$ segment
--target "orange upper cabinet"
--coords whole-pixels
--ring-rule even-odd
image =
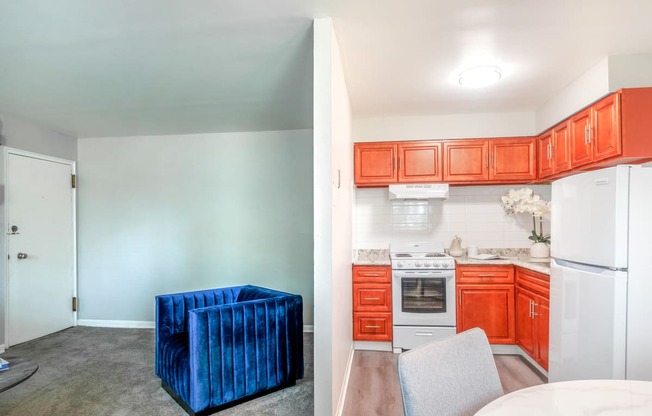
[[[538,137],[538,167],[539,171],[538,174],[539,178],[546,178],[554,173],[553,163],[552,148],[552,137],[553,133],[552,129],[545,132]]]
[[[359,186],[380,186],[398,182],[403,183],[416,183],[437,182],[442,180],[442,143],[437,141],[407,141],[405,142],[380,142],[358,143],[354,144],[354,158],[355,183]]]
[[[567,171],[571,169],[571,162],[570,157],[571,151],[570,122],[567,120],[540,135],[538,139],[538,156],[539,178],[544,179],[552,176],[555,174]]]
[[[570,117],[571,139],[571,163],[573,167],[578,167],[592,162],[591,151],[589,143],[589,134],[591,119],[591,109],[588,108]]]
[[[510,138],[489,140],[489,181],[535,181],[537,177],[536,158],[536,138],[532,137],[525,138]]]
[[[444,182],[474,182],[478,181],[522,183],[532,182],[537,178],[536,157],[536,138],[527,137],[525,138],[502,138],[482,140],[464,140],[444,141]]]
[[[441,142],[431,141],[421,141],[417,142],[398,142],[398,181],[403,183],[418,182],[438,182],[442,181],[442,146]]]
[[[397,168],[396,163],[397,147],[396,143],[390,142],[373,143],[358,143],[354,144],[354,163],[355,183],[358,185],[375,185],[379,186],[397,182]]]
[[[452,140],[443,142],[444,164],[443,182],[461,182],[484,181],[488,180],[489,176],[489,140]]]
[[[620,93],[615,93],[601,100],[595,104],[571,117],[571,162],[573,168],[600,161],[620,155],[622,151],[620,120]]]
[[[571,136],[570,123],[566,121],[561,123],[553,128],[553,139],[551,149],[551,154],[553,161],[554,169],[554,173],[558,173],[567,171],[571,169]]]
[[[592,147],[592,157],[594,161],[603,160],[621,154],[620,104],[619,106],[620,94],[612,94],[592,106],[592,119],[589,137]]]

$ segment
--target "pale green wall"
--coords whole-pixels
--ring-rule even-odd
[[[251,283],[300,294],[304,297],[304,324],[313,325],[313,213],[312,190],[312,130],[206,134],[198,135],[79,139],[78,154],[78,252],[79,318],[83,320],[109,320],[154,321],[154,296],[158,294]]]

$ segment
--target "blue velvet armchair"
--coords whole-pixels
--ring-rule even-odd
[[[303,305],[301,296],[254,286],[247,285],[218,289],[156,296],[156,356],[155,371],[163,386],[188,413],[204,413],[208,410],[217,410],[253,397],[294,384],[304,376],[303,347]]]

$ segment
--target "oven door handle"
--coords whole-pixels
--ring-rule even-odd
[[[399,272],[393,272],[392,277],[396,279],[405,278],[440,278],[455,279],[455,271],[418,271],[413,272],[407,271],[401,271]]]

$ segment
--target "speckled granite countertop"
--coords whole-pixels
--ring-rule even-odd
[[[387,266],[391,265],[389,249],[360,249],[354,250],[353,257],[353,265],[370,265]]]
[[[501,259],[491,260],[485,260],[469,259],[465,256],[455,257],[456,264],[465,265],[509,265],[511,264],[548,275],[550,275],[550,262],[533,262],[529,261],[529,258],[526,254],[525,256],[509,258],[506,257]]]
[[[479,265],[508,265],[512,264],[521,267],[548,275],[550,274],[550,262],[529,262],[528,249],[481,249],[478,251],[482,254],[486,253],[499,255],[505,257],[501,259],[491,260],[485,260],[469,259],[466,255],[455,258],[457,264],[464,265],[478,264]],[[390,257],[388,249],[359,249],[353,251],[353,265],[366,265],[387,266],[391,265]]]

